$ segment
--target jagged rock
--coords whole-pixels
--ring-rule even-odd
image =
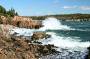
[[[28,28],[32,28],[30,29],[34,28],[37,29],[41,27],[42,27],[42,25],[41,21],[36,20],[32,20],[32,18],[19,16],[15,16],[12,21],[12,25],[19,27]]]
[[[46,39],[52,37],[44,32],[34,32],[32,36],[31,37],[32,40],[37,40],[41,39],[46,38]]]

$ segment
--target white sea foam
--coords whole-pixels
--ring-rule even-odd
[[[49,54],[48,58],[50,59],[55,58],[53,59],[57,59],[58,56],[58,59],[73,59],[71,58],[76,59],[85,59],[85,57],[87,54],[88,53],[87,48],[88,47],[90,46],[90,42],[81,42],[80,39],[76,38],[77,39],[74,38],[62,36],[57,36],[57,34],[53,32],[48,32],[46,33],[51,35],[51,38],[49,38],[45,40],[45,39],[41,41],[43,44],[43,45],[52,44],[53,44],[53,45],[58,47],[57,50],[58,51],[62,52],[61,53],[57,55],[53,56],[50,56]],[[44,57],[40,58],[43,59],[47,58],[47,56],[43,58]]]
[[[14,29],[13,29],[9,32],[12,34],[16,32],[17,33],[19,33],[17,35],[30,36],[34,33],[33,32],[37,31],[35,29],[31,29],[21,28],[16,28]]]
[[[65,37],[59,36],[57,36],[56,33],[52,32],[49,32],[47,33],[51,35],[51,38],[49,38],[46,40],[42,41],[44,45],[45,44],[53,44],[58,47],[63,48],[77,49],[77,50],[81,48],[82,50],[82,48],[86,48],[90,46],[90,42],[81,42],[80,39],[76,38],[75,40],[75,38],[67,37],[63,36]]]
[[[70,27],[66,25],[62,25],[59,20],[53,17],[49,17],[51,18],[47,18],[41,23],[45,26],[39,29],[42,30],[59,30],[57,29],[62,30],[70,30],[71,28]]]
[[[80,42],[80,39],[72,37],[68,37],[62,36],[64,37],[60,36],[57,36],[56,33],[52,32],[48,32],[48,35],[49,33],[52,37],[48,39],[43,41],[43,44],[54,44],[56,46],[64,48],[68,47],[69,48],[77,48],[82,47],[80,48],[85,48],[89,46],[90,46],[90,42]],[[61,24],[59,20],[53,17],[51,17],[46,19],[43,21],[43,23],[44,27],[43,27],[38,30],[43,30],[41,31],[46,30],[77,30],[75,29],[70,28],[70,26],[64,25]]]

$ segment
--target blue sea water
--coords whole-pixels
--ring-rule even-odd
[[[57,33],[57,35],[68,37],[72,37],[81,38],[79,39],[83,42],[88,41],[90,41],[90,20],[89,22],[87,21],[83,22],[85,21],[82,22],[76,21],[59,21],[63,24],[61,25],[66,25],[70,27],[70,28],[74,28],[73,29],[63,30],[64,29],[60,30],[47,30],[49,31]]]

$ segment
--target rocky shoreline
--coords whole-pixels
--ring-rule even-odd
[[[18,37],[10,35],[8,32],[9,31],[5,31],[3,30],[6,29],[8,30],[8,28],[5,28],[4,29],[0,29],[4,31],[1,31],[0,32],[0,59],[38,59],[42,56],[46,56],[47,55],[59,53],[59,52],[54,49],[57,48],[53,45],[47,44],[49,45],[44,45],[40,44],[37,42],[33,42],[31,41],[35,40],[33,41],[45,38],[48,38],[49,37],[46,33],[42,32],[37,32],[36,34],[36,31],[33,35],[31,40],[28,40],[22,37]]]
[[[57,57],[60,52],[56,50],[58,48],[55,46],[50,44],[46,45],[42,45],[42,43],[37,40],[41,40],[45,38],[46,39],[52,37],[50,35],[45,33],[46,32],[34,32],[32,36],[30,36],[32,37],[28,39],[22,36],[17,36],[15,35],[19,33],[10,34],[9,31],[10,27],[12,29],[13,28],[17,28],[15,26],[7,25],[1,25],[0,28],[1,26],[0,35],[0,58],[3,59],[37,59],[41,58],[42,59],[46,59],[44,57],[50,58],[49,56],[54,56],[55,57],[56,55]],[[85,56],[85,59],[90,59],[90,48],[87,49],[89,50],[88,55]],[[54,57],[51,57],[52,58]]]
[[[47,32],[34,32],[32,36],[30,36],[32,37],[28,39],[22,36],[15,36],[19,33],[10,34],[9,32],[11,28],[12,29],[17,28],[17,27],[10,25],[0,25],[1,29],[0,27],[0,58],[3,59],[37,59],[41,58],[42,59],[46,56],[48,59],[48,56],[53,56],[51,55],[55,56],[59,56],[57,54],[61,53],[55,49],[57,49],[57,47],[55,46],[50,44],[46,45],[42,45],[42,43],[37,40],[39,40],[46,39],[52,37],[48,34],[45,33]],[[88,48],[89,52],[88,51],[88,55],[85,56],[85,59],[90,59],[90,48]]]
[[[57,25],[58,25],[58,26],[56,26],[54,26],[55,29],[56,27],[61,26],[61,27],[65,27],[65,29],[68,28],[68,27],[61,24],[62,23],[57,24],[57,21],[56,23],[54,19],[53,21],[52,23],[50,20],[51,26],[49,23],[43,24],[42,20],[44,20],[49,17],[53,17],[61,21],[76,21],[80,22],[87,21],[85,22],[90,21],[90,14],[79,14],[81,13],[73,14],[64,14],[60,15],[60,14],[55,15],[51,15],[37,16],[19,16],[17,12],[16,13],[14,9],[8,10],[10,11],[5,10],[5,8],[1,6],[0,10],[1,8],[0,12],[1,10],[0,17],[0,59],[90,59],[90,47],[87,48],[85,47],[86,50],[88,49],[88,51],[85,51],[72,50],[70,51],[67,47],[63,48],[64,44],[61,44],[61,43],[67,43],[67,41],[64,42],[60,40],[59,39],[60,42],[57,42],[59,40],[57,40],[58,38],[57,37],[59,36],[55,36],[55,39],[50,33],[50,35],[45,32],[37,31],[31,31],[33,29],[38,29],[46,25],[47,24],[49,24],[51,28],[52,26],[53,28],[53,22],[54,22],[54,25]],[[27,37],[23,35],[23,34],[27,34],[26,32],[22,34],[22,32],[24,31],[23,30],[19,32],[18,30],[12,34],[10,32],[15,30],[11,30],[14,29],[16,30],[18,28],[30,29],[31,32],[29,36]],[[50,44],[51,42],[49,41],[50,43],[48,44],[47,40],[48,40],[49,37],[51,41],[55,40],[56,42],[54,42],[51,44]],[[45,40],[47,44],[43,44],[43,42],[38,41],[40,40]],[[78,46],[84,44],[79,43],[79,45],[77,45],[77,42],[75,42],[75,46],[76,45]],[[57,47],[58,43],[60,43],[60,44],[61,45],[62,45],[62,47],[60,46],[59,46]],[[21,32],[21,35],[17,36],[20,32]],[[67,45],[73,44],[73,42],[69,44]],[[53,44],[55,43],[57,43],[57,45]],[[48,27],[48,26],[49,25],[45,26]],[[64,33],[67,34],[69,33]],[[58,48],[58,47],[59,47],[59,51]],[[48,29],[47,27],[46,29]],[[71,42],[70,40],[69,42]],[[78,48],[77,46],[76,48]],[[75,49],[74,47],[73,49]],[[87,54],[88,52],[88,56]]]

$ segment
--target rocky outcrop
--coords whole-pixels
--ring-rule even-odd
[[[51,54],[56,53],[58,52],[54,49],[56,47],[53,45],[39,45],[41,44],[37,45],[39,44],[34,44],[29,40],[23,38],[13,37],[12,35],[12,37],[7,34],[9,37],[8,37],[5,35],[3,35],[3,32],[0,32],[0,59],[39,59],[39,57]]]
[[[0,24],[7,24],[11,25],[13,17],[5,16],[1,16],[0,14]]]
[[[47,34],[44,32],[34,32],[32,36],[31,37],[32,40],[37,40],[45,38],[46,39],[51,37],[51,35]]]
[[[10,17],[0,16],[0,24],[6,24],[13,25],[17,27],[25,28],[38,29],[43,26],[41,21],[35,20],[31,20],[33,19],[29,17],[19,16]]]
[[[12,21],[12,25],[19,27],[29,28],[33,28],[37,29],[41,27],[42,27],[42,23],[41,22],[36,20],[32,20],[31,18],[27,17],[19,16],[15,16]]]
[[[53,49],[54,47],[54,45],[35,45],[31,43],[32,44],[27,43],[27,40],[16,38],[18,39],[13,39],[15,38],[11,39],[8,41],[5,40],[1,41],[0,42],[0,59],[38,59],[39,57],[51,54],[56,53],[55,49]],[[3,41],[4,41],[4,42],[3,43]]]

